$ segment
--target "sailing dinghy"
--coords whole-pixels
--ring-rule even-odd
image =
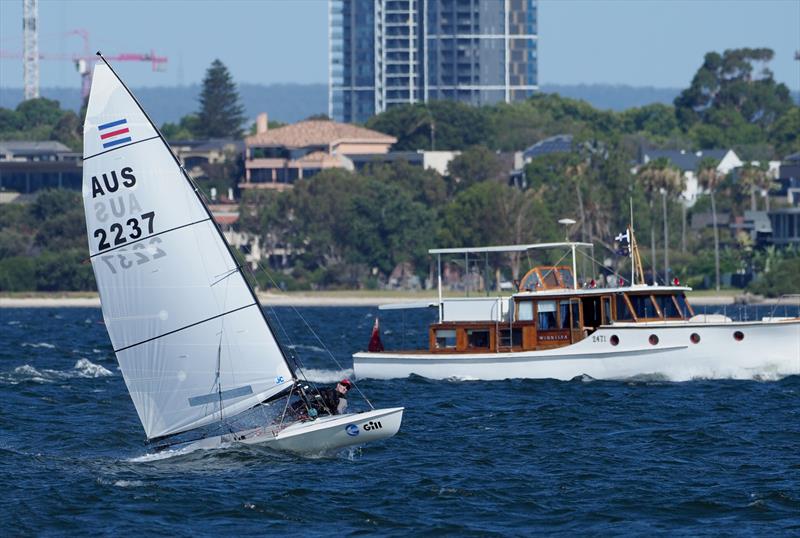
[[[104,60],[95,66],[84,131],[83,195],[91,260],[101,300],[104,321],[127,386],[149,442],[179,442],[187,448],[214,448],[233,442],[264,445],[293,452],[316,454],[390,437],[399,430],[404,408],[374,409],[367,412],[314,417],[314,413],[290,413],[311,402],[296,368],[286,356],[254,293],[199,192],[164,139],[125,84]]]

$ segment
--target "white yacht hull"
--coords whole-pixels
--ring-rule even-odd
[[[699,378],[724,378],[747,379],[800,374],[800,319],[794,319],[758,322],[697,323],[692,322],[619,324],[604,326],[580,342],[555,349],[522,352],[480,353],[381,352],[377,353],[362,352],[354,355],[354,373],[359,378],[389,379],[406,377],[413,374],[433,379],[452,379],[498,380],[513,378],[548,378],[567,380],[584,375],[597,379],[622,379],[640,375],[657,374],[674,381],[681,381]],[[699,343],[692,343],[691,334],[700,335]],[[655,345],[648,340],[653,334],[659,339]],[[733,335],[740,331],[744,338],[737,340]],[[611,343],[613,335],[619,339],[616,346]]]
[[[378,409],[366,412],[322,417],[312,421],[294,422],[285,427],[267,426],[220,436],[211,437],[174,447],[173,450],[184,453],[200,449],[209,449],[220,448],[235,443],[265,446],[276,450],[308,455],[324,454],[348,447],[389,438],[396,434],[400,428],[404,408]]]

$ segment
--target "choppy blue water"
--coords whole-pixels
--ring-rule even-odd
[[[404,405],[407,409],[402,429],[395,438],[325,458],[309,459],[249,447],[197,452],[167,459],[144,458],[143,433],[119,372],[98,309],[0,309],[0,530],[11,535],[122,534],[218,535],[223,533],[328,535],[371,534],[405,536],[413,533],[466,535],[575,534],[787,535],[800,533],[800,377],[770,381],[702,380],[678,383],[655,379],[622,382],[526,380],[491,382],[432,381],[420,378],[386,381],[365,380],[359,384],[377,407]],[[351,352],[366,347],[375,310],[370,308],[299,308],[350,375]],[[290,308],[276,310],[290,342],[304,360],[312,380],[331,383],[342,375]],[[382,312],[385,343],[406,345],[425,339],[426,314]],[[763,315],[748,309],[744,316]]]

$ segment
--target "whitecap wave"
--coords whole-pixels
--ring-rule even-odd
[[[31,381],[39,383],[47,383],[55,381],[50,374],[49,370],[40,371],[33,367],[27,364],[14,368],[12,378],[8,380],[12,384],[16,384],[22,381]]]
[[[34,343],[26,343],[28,342],[20,344],[22,347],[43,348],[50,349],[54,349],[56,346],[52,344],[46,342]]]
[[[12,384],[29,381],[39,383],[50,383],[72,378],[95,378],[113,376],[112,372],[100,365],[93,363],[87,359],[83,358],[77,361],[72,369],[66,371],[51,369],[38,369],[28,364],[16,367],[10,374],[4,375],[0,375],[0,381]]]
[[[175,457],[183,456],[198,451],[226,449],[234,445],[227,442],[220,442],[213,446],[198,446],[195,444],[190,444],[173,449],[166,449],[161,451],[149,453],[128,459],[127,462],[138,463],[146,463],[159,461]]]
[[[112,372],[100,365],[93,363],[86,358],[82,358],[75,363],[74,370],[78,371],[78,376],[83,377],[89,377],[93,378],[111,376],[115,375]]]
[[[318,369],[309,368],[307,369],[301,369],[301,374],[309,381],[315,383],[332,383],[337,382],[344,378],[348,378],[354,376],[353,369],[336,370]]]
[[[118,480],[113,483],[114,486],[125,488],[132,487],[140,487],[145,485],[145,482],[138,480]]]
[[[293,344],[286,347],[296,350],[301,350],[312,351],[318,353],[327,353],[327,350],[318,346],[301,344]]]

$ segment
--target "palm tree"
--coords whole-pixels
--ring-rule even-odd
[[[705,158],[699,163],[698,182],[702,188],[708,191],[711,197],[712,215],[712,219],[714,234],[715,262],[715,280],[716,290],[720,289],[719,250],[719,238],[715,198],[715,190],[724,178],[724,174],[717,170],[718,162],[712,158]]]
[[[738,176],[738,183],[742,190],[749,192],[751,205],[751,211],[756,211],[756,182],[759,180],[755,179],[759,172],[758,167],[750,163],[746,163],[739,169]]]
[[[662,198],[664,229],[665,282],[668,281],[668,244],[667,197],[673,198],[685,189],[685,180],[680,170],[674,166],[665,158],[660,158],[649,162],[639,170],[638,176],[643,185],[651,210],[651,248],[653,272],[653,283],[656,284],[655,253],[655,219],[652,215],[654,202],[657,193],[661,194]]]
[[[664,231],[664,259],[665,267],[664,271],[665,279],[665,283],[669,283],[669,229],[667,217],[667,200],[678,198],[686,187],[686,180],[681,170],[670,164],[662,170],[662,185],[661,189],[662,197],[663,221]],[[686,206],[681,202],[682,205]]]
[[[565,176],[573,181],[575,187],[579,209],[579,213],[581,225],[581,240],[586,242],[586,230],[587,222],[581,187],[585,178],[588,167],[588,163],[584,160],[580,160],[567,166],[565,170]],[[588,240],[592,242],[591,233]]]
[[[770,210],[770,201],[769,194],[773,184],[773,179],[765,162],[758,165],[754,165],[754,170],[752,174],[752,181],[754,188],[761,191],[764,193],[765,203],[765,209],[768,213]]]

